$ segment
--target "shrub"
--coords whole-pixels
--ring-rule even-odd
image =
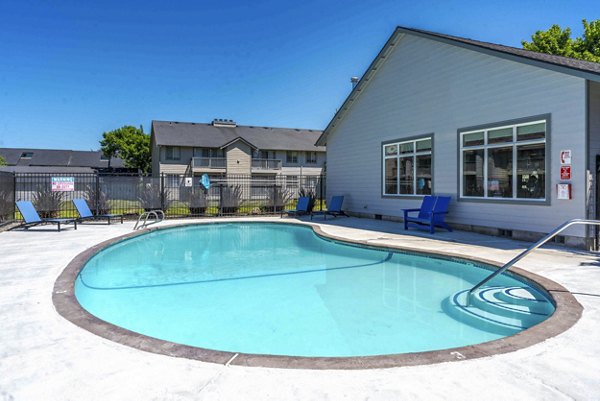
[[[164,188],[162,192],[159,185],[155,185],[148,183],[144,183],[146,184],[141,184],[138,193],[138,199],[140,203],[142,208],[146,211],[154,210],[163,208],[163,210],[167,210],[172,202],[170,198],[170,191],[168,188]]]
[[[242,198],[243,191],[240,185],[226,185],[221,188],[221,214],[236,214],[244,202]]]
[[[0,222],[7,220],[11,220],[15,217],[13,216],[14,210],[13,206],[14,204],[12,193],[8,191],[0,190]]]
[[[108,197],[105,192],[100,189],[97,189],[96,185],[86,185],[85,192],[84,196],[89,206],[93,213],[101,214],[109,214],[110,210],[109,202],[108,201]]]
[[[63,200],[64,194],[63,192],[55,192],[44,190],[38,190],[33,196],[32,202],[37,211],[41,218],[53,218],[58,217],[60,206]]]
[[[267,202],[267,206],[264,208],[266,212],[281,212],[287,203],[292,199],[293,195],[292,191],[288,190],[285,190],[280,187],[273,187],[273,190],[269,192],[269,196]]]
[[[195,215],[201,215],[205,214],[207,206],[207,195],[206,191],[200,188],[195,189],[190,192],[189,205],[189,210],[190,214]]]

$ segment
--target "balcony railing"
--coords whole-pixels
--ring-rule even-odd
[[[252,159],[252,169],[259,170],[280,170],[282,165],[282,161],[279,159]]]
[[[193,168],[197,168],[222,169],[226,168],[226,158],[212,157],[193,157],[191,163]]]

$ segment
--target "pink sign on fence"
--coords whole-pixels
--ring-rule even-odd
[[[75,190],[75,186],[74,177],[51,177],[51,188],[52,192],[71,192]]]

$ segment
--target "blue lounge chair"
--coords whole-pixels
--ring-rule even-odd
[[[310,198],[308,197],[300,197],[298,200],[297,205],[295,210],[289,210],[283,211],[281,217],[285,213],[288,215],[297,215],[295,216],[308,214],[310,213],[309,208],[310,202]]]
[[[77,223],[76,219],[64,218],[40,218],[40,217],[31,201],[17,201],[16,204],[19,211],[23,217],[24,223],[14,228],[22,227],[27,229],[28,228],[36,225],[48,223],[53,224],[57,224],[58,230],[60,233],[61,229],[61,224],[68,224],[73,223],[76,230],[77,228]]]
[[[450,226],[445,221],[445,215],[447,214],[450,201],[450,197],[444,196],[425,196],[419,209],[403,209],[404,215],[404,229],[407,230],[409,225],[421,228],[428,227],[431,234],[435,232],[435,226],[444,228],[451,232],[452,230]],[[409,214],[409,213],[418,212],[418,217],[409,216]]]
[[[326,211],[316,212],[316,214],[323,214],[325,220],[327,215],[331,215],[335,217],[340,216],[344,216],[348,217],[349,216],[342,211],[343,200],[344,202],[344,196],[333,196],[330,203],[329,203]],[[312,213],[311,218],[312,220]]]
[[[80,222],[87,220],[102,220],[106,219],[108,224],[111,224],[111,219],[120,219],[122,225],[123,223],[123,215],[111,214],[94,215],[90,209],[85,199],[74,199],[72,201],[76,208],[80,216],[77,220]]]

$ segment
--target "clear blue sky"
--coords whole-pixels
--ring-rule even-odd
[[[600,4],[597,0],[579,1],[534,0],[530,1],[402,1],[261,1],[97,1],[64,0],[54,1],[0,0],[0,147],[30,147],[97,150],[101,133],[124,125],[142,125],[148,133],[151,120],[209,122],[214,118],[235,119],[239,124],[285,127],[323,129],[351,89],[350,76],[362,74],[397,25],[423,29],[518,47],[537,30],[546,29],[554,23],[572,28],[575,35],[581,35],[581,19],[600,20]]]

